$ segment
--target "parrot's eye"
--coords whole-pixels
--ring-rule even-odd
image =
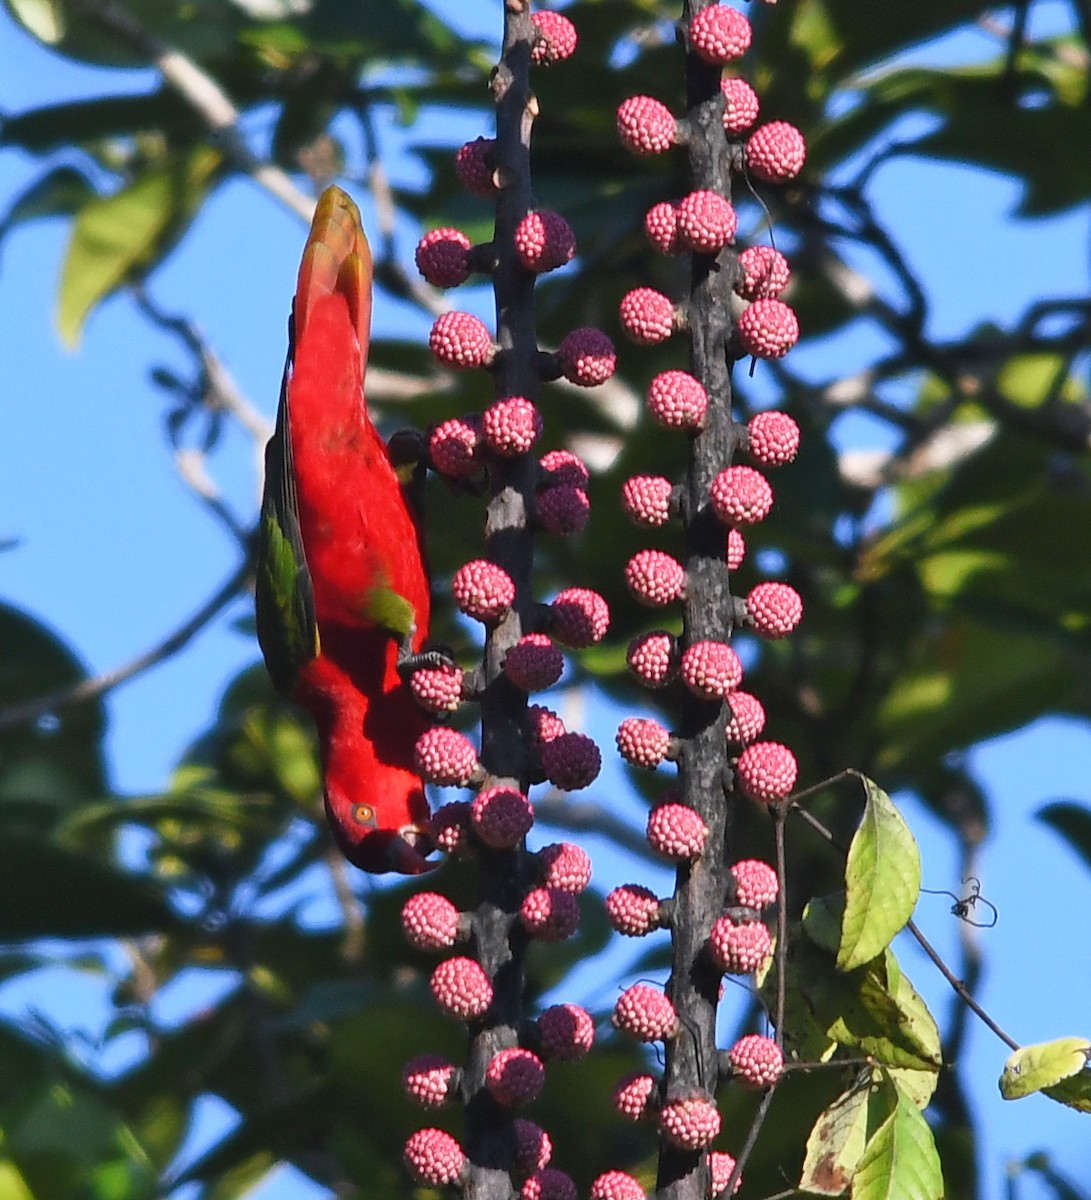
[[[360,824],[367,825],[375,823],[375,811],[372,806],[365,804],[358,804],[353,807],[352,814],[354,820]]]

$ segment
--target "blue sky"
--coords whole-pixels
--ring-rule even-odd
[[[0,556],[0,597],[37,615],[73,645],[93,672],[111,668],[147,648],[197,607],[234,568],[237,550],[173,472],[163,430],[164,400],[146,376],[149,364],[187,365],[170,342],[150,331],[123,296],[97,310],[76,354],[61,349],[51,319],[67,231],[56,221],[18,229],[0,248],[0,353],[7,394],[0,472],[5,484],[0,537],[18,537],[19,548]],[[1088,801],[1091,736],[1084,724],[1052,719],[974,750],[971,763],[993,799],[994,827],[979,866],[985,893],[1001,911],[1000,925],[980,936],[989,963],[981,999],[1000,1024],[1023,1043],[1088,1031],[1086,936],[1070,932],[1091,906],[1091,876],[1032,813],[1055,796]],[[871,196],[929,284],[935,303],[932,333],[952,336],[983,319],[1011,320],[1030,296],[1088,292],[1087,211],[1037,223],[1009,220],[1019,190],[1011,181],[964,168],[901,160],[878,171]],[[160,305],[193,315],[248,397],[271,418],[283,360],[285,317],[304,231],[298,221],[247,182],[225,186],[151,285]],[[222,685],[255,656],[255,645],[229,627],[239,605],[177,658],[111,695],[109,746],[111,781],[123,793],[161,788],[186,742],[212,720]],[[1008,1105],[995,1088],[1006,1050],[976,1024],[967,1050],[991,1200],[1000,1200],[1003,1162],[1045,1147],[1073,1178],[1088,1176],[1086,1119],[1037,1097]],[[109,73],[74,67],[34,45],[3,13],[0,17],[0,109],[10,112],[61,98],[118,89]],[[64,1028],[95,1030],[108,985],[62,980],[52,971],[0,988],[0,1007],[13,1014],[42,1009]],[[238,514],[249,521],[258,502],[254,444],[231,427],[209,467]],[[905,809],[924,850],[926,886],[958,889],[950,845],[926,813],[910,802]],[[872,352],[874,333],[861,331],[799,353],[798,369],[850,372]],[[944,898],[923,898],[917,919],[944,954],[955,962],[957,931]],[[939,1016],[948,1012],[949,993],[914,948],[906,945],[902,962]],[[0,207],[35,175],[32,159],[0,151]],[[376,325],[425,334],[428,322],[380,299]],[[180,1019],[209,996],[207,989],[190,987],[163,997],[164,1015]],[[261,1200],[298,1200],[313,1193],[289,1173],[253,1194]],[[847,446],[878,444],[873,423],[852,419],[839,431]],[[596,878],[604,889],[630,873],[616,855],[596,857]],[[499,28],[499,3],[470,7],[483,35]],[[932,63],[966,51],[972,42],[922,50]],[[590,731],[608,734],[618,714],[593,709]],[[1033,5],[1035,21],[1061,20],[1067,5]],[[226,1118],[211,1105],[199,1133],[211,1137]],[[1010,260],[1015,236],[1028,271],[1013,279]],[[132,72],[125,85],[143,91],[152,76]],[[414,166],[396,155],[391,170],[405,178]],[[409,258],[416,235],[407,229],[400,249]],[[667,873],[649,885],[670,888]],[[1046,1194],[1028,1186],[1023,1200]]]

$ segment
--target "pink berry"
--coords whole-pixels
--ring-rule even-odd
[[[616,932],[629,937],[643,936],[660,927],[660,899],[648,888],[635,884],[626,884],[613,889],[606,898],[606,912],[612,926]]]
[[[682,370],[668,370],[654,377],[649,386],[647,394],[647,404],[649,413],[658,424],[671,429],[693,430],[702,427],[708,406],[708,398],[706,390],[694,376]]]
[[[736,136],[748,130],[758,118],[760,106],[757,94],[747,82],[739,78],[726,78],[720,83],[725,99],[723,119],[723,127],[728,136]]]
[[[646,1200],[645,1192],[636,1179],[631,1175],[625,1172],[614,1170],[603,1173],[593,1181],[590,1191],[590,1200]]]
[[[533,808],[524,794],[510,787],[498,785],[482,789],[471,803],[471,820],[478,837],[487,845],[495,849],[507,849],[518,845],[533,826],[534,820]]]
[[[420,1130],[410,1136],[405,1145],[404,1156],[407,1166],[417,1180],[432,1187],[442,1187],[457,1183],[463,1175],[466,1164],[465,1155],[460,1145],[450,1134],[438,1129],[429,1128]]]
[[[443,664],[437,667],[422,667],[413,672],[409,681],[410,690],[417,703],[428,712],[437,714],[455,711],[460,704],[464,673],[457,664]]]
[[[755,859],[744,859],[730,867],[735,886],[735,900],[739,905],[758,910],[766,909],[776,901],[778,894],[778,881],[775,869],[763,861]]]
[[[686,861],[700,856],[704,849],[709,831],[703,820],[695,810],[682,804],[666,803],[652,809],[648,818],[646,834],[649,845],[654,852],[671,861]]]
[[[570,225],[560,214],[546,210],[529,212],[520,222],[515,231],[515,249],[520,260],[527,270],[536,273],[548,272],[564,265],[574,257],[576,246],[575,237]]]
[[[623,297],[619,306],[619,320],[626,335],[637,344],[646,345],[660,344],[671,336],[675,328],[674,305],[667,296],[651,288],[641,287],[632,290]]]
[[[455,165],[457,175],[464,187],[473,194],[484,199],[490,199],[495,196],[497,189],[493,176],[493,169],[490,160],[495,147],[495,139],[480,137],[473,141],[465,143],[456,154]]]
[[[515,1107],[530,1103],[540,1095],[544,1083],[545,1071],[541,1060],[533,1052],[517,1047],[510,1047],[501,1050],[494,1055],[486,1068],[485,1083],[489,1092],[498,1103],[507,1107]]]
[[[794,755],[788,747],[776,742],[754,742],[746,747],[740,755],[736,769],[738,779],[743,791],[753,799],[766,803],[776,803],[788,797],[794,788],[797,776],[797,763]]]
[[[590,475],[586,465],[577,455],[566,449],[555,449],[548,452],[541,457],[539,464],[546,477],[545,487],[570,486],[585,490],[590,482]]]
[[[454,1064],[440,1056],[432,1054],[423,1054],[411,1060],[403,1070],[403,1083],[406,1093],[421,1106],[427,1108],[438,1108],[446,1102],[458,1073]]]
[[[752,1033],[741,1038],[729,1049],[729,1057],[735,1077],[746,1086],[755,1089],[763,1089],[777,1082],[783,1071],[783,1054],[773,1039]]]
[[[538,705],[530,705],[527,709],[528,731],[529,737],[532,744],[539,746],[565,733],[565,727],[563,722],[556,713],[544,706]]]
[[[713,482],[710,494],[711,506],[718,519],[728,525],[756,523],[764,519],[772,508],[773,494],[769,483],[758,471],[746,466],[732,465],[719,472]]]
[[[617,109],[616,124],[618,134],[624,146],[635,153],[649,155],[663,152],[674,146],[676,129],[674,116],[666,105],[650,96],[638,95],[625,99]]]
[[[669,753],[671,736],[668,729],[655,719],[630,717],[623,720],[617,731],[616,742],[619,753],[623,759],[632,765],[653,769],[659,765]]]
[[[661,607],[683,597],[685,586],[685,571],[681,564],[667,553],[652,549],[637,552],[629,561],[625,570],[625,578],[627,586],[637,600],[651,607]]]
[[[766,716],[763,706],[757,698],[749,693],[737,690],[732,692],[728,698],[731,715],[727,726],[726,735],[729,742],[739,745],[745,745],[755,740],[764,728]]]
[[[709,1200],[717,1200],[727,1189],[736,1165],[736,1159],[726,1152],[711,1151],[708,1156],[711,1177],[710,1186]],[[738,1191],[742,1182],[741,1174],[732,1189],[733,1193]]]
[[[457,956],[441,962],[434,970],[431,979],[431,988],[434,996],[441,1008],[450,1015],[466,1020],[471,1020],[481,1017],[488,1009],[492,1001],[493,991],[492,985],[484,970],[474,959],[464,956]]]
[[[594,1022],[587,1010],[577,1005],[569,1004],[558,1004],[544,1010],[537,1020],[543,1054],[550,1058],[566,1061],[573,1061],[587,1054],[594,1042]]]
[[[622,505],[626,514],[635,524],[656,528],[666,523],[669,518],[673,487],[669,480],[662,476],[638,475],[627,479],[622,488]]]
[[[634,1073],[621,1078],[615,1087],[613,1095],[615,1109],[623,1116],[635,1121],[650,1115],[655,1111],[656,1104],[654,1095],[656,1082],[652,1076],[644,1073]]]
[[[538,493],[536,504],[537,517],[542,527],[548,532],[563,536],[569,536],[582,532],[589,520],[590,504],[587,494],[583,489],[572,485],[560,485],[546,488]]]
[[[478,455],[480,436],[479,424],[466,419],[456,418],[442,422],[431,434],[429,450],[433,466],[440,474],[455,478],[466,478],[476,473],[480,466]]]
[[[788,414],[777,411],[767,411],[755,415],[748,424],[748,451],[752,459],[762,465],[769,466],[790,463],[796,456],[800,442],[800,427]]]
[[[720,700],[741,683],[743,671],[742,665],[736,653],[727,643],[709,640],[703,640],[694,643],[683,652],[680,663],[680,673],[683,681],[690,691],[703,699]]]
[[[647,687],[658,688],[669,684],[677,673],[677,652],[675,639],[670,633],[656,630],[640,635],[631,642],[627,650],[626,661],[631,672]]]
[[[559,1169],[547,1167],[531,1175],[524,1181],[520,1193],[520,1200],[577,1200],[578,1193],[575,1183],[569,1175]]]
[[[591,859],[582,848],[572,843],[561,842],[548,845],[538,851],[538,858],[544,884],[548,887],[561,889],[578,895],[588,887],[592,873]]]
[[[654,248],[667,255],[680,254],[684,248],[679,239],[677,225],[677,204],[665,200],[654,205],[646,213],[644,224],[646,235]]]
[[[515,587],[509,575],[499,566],[487,560],[471,560],[457,570],[452,580],[452,594],[456,604],[463,613],[483,622],[497,619],[510,608],[515,598]]]
[[[438,848],[449,854],[453,854],[467,845],[470,825],[470,804],[466,801],[456,801],[442,806],[432,814],[429,824],[429,833]]]
[[[582,733],[566,732],[540,746],[541,765],[547,779],[557,788],[564,791],[580,790],[589,786],[597,777],[601,768],[601,754],[593,739]]]
[[[477,768],[478,762],[477,752],[472,743],[464,734],[443,726],[438,726],[427,730],[418,737],[414,750],[414,761],[417,772],[428,782],[441,786],[464,786],[469,782]]]
[[[775,359],[783,357],[797,342],[799,337],[799,327],[795,313],[788,305],[775,298],[758,298],[740,315],[736,328],[738,342],[744,354],[763,359]]]
[[[494,452],[503,457],[514,457],[527,452],[542,433],[542,418],[537,408],[532,402],[521,396],[500,398],[485,411],[482,421],[482,431],[485,441]]]
[[[714,4],[695,13],[690,22],[689,39],[693,50],[705,61],[714,65],[722,65],[741,57],[750,46],[752,34],[750,23],[742,13],[725,5]]]
[[[422,276],[433,286],[441,288],[452,288],[466,281],[469,274],[468,259],[471,243],[468,237],[457,228],[443,227],[429,232],[422,237],[417,246],[415,254],[416,265]]]
[[[721,916],[713,924],[709,938],[709,949],[714,962],[724,971],[731,974],[748,974],[759,970],[766,963],[771,953],[772,943],[768,928],[761,922],[737,922],[729,916]]]
[[[679,203],[677,213],[677,227],[679,240],[687,247],[701,254],[715,254],[734,240],[737,228],[737,217],[734,209],[727,199],[715,191],[705,189],[691,192]]]
[[[789,585],[772,581],[759,584],[752,589],[746,599],[747,610],[754,629],[759,635],[772,639],[778,639],[791,633],[799,625],[803,610],[802,600],[797,591]]]
[[[531,19],[540,35],[531,48],[531,63],[549,66],[568,58],[573,54],[577,46],[578,38],[575,27],[569,19],[561,13],[550,10],[542,10],[532,14]]]
[[[673,1004],[661,991],[648,985],[636,984],[623,991],[616,1003],[612,1021],[617,1028],[641,1041],[650,1042],[673,1037],[678,1028],[678,1020]]]
[[[545,1130],[534,1122],[524,1118],[516,1117],[513,1122],[517,1144],[515,1168],[518,1173],[528,1176],[545,1168],[552,1157],[552,1145],[551,1140]]]
[[[469,369],[483,366],[492,361],[494,350],[492,339],[485,325],[476,317],[469,313],[454,311],[441,314],[434,323],[429,340],[430,351],[441,362],[456,369]]]
[[[574,934],[580,923],[580,910],[576,898],[572,893],[558,889],[536,888],[530,891],[524,899],[520,908],[520,922],[530,936],[545,942],[563,941]]]
[[[744,538],[738,529],[733,528],[728,531],[726,542],[725,560],[730,571],[738,570],[745,558],[746,547]]]
[[[743,250],[739,256],[740,276],[736,279],[735,289],[744,299],[753,300],[760,298],[777,297],[784,291],[790,280],[790,270],[785,257],[771,246],[757,245]]]
[[[785,121],[774,121],[761,126],[751,134],[746,143],[747,164],[752,175],[760,180],[771,183],[780,183],[793,179],[802,170],[806,155],[806,147],[804,137],[796,127]]]
[[[503,664],[505,673],[515,686],[527,692],[542,690],[551,686],[561,677],[564,664],[563,655],[546,634],[533,633],[525,635],[508,651]]]
[[[455,944],[459,930],[459,910],[449,899],[437,893],[423,892],[410,896],[403,907],[401,916],[403,931],[408,942],[416,948],[423,950],[436,950],[448,948]]]
[[[588,387],[598,386],[613,376],[617,363],[617,355],[612,341],[605,333],[595,327],[585,327],[571,331],[561,342],[557,352],[564,378],[579,386]]]
[[[552,602],[551,607],[554,637],[564,645],[574,649],[585,648],[600,641],[605,635],[609,627],[610,616],[608,605],[603,597],[590,589],[574,587],[562,590]]]
[[[664,1104],[660,1109],[658,1117],[659,1128],[668,1141],[682,1149],[693,1151],[706,1147],[718,1136],[721,1126],[720,1114],[712,1101],[702,1096],[693,1096]]]

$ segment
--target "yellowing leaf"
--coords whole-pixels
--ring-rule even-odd
[[[1019,1099],[1058,1084],[1081,1071],[1087,1065],[1091,1046],[1091,1040],[1083,1037],[1067,1037],[1024,1047],[1012,1054],[1005,1064],[999,1083],[1001,1094],[1007,1100]]]
[[[809,1135],[799,1185],[800,1190],[827,1196],[839,1196],[849,1189],[857,1165],[866,1145],[868,1121],[870,1084],[866,1077],[831,1103],[819,1117]]]

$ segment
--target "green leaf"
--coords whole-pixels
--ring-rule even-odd
[[[1087,866],[1091,868],[1091,811],[1085,806],[1072,802],[1056,801],[1038,810],[1036,817],[1058,832],[1083,859]]]
[[[1006,1062],[999,1083],[1001,1094],[1007,1100],[1019,1099],[1061,1082],[1082,1071],[1088,1064],[1091,1040],[1083,1037],[1067,1037],[1024,1047],[1012,1054]]]
[[[28,1187],[24,1178],[10,1160],[0,1160],[0,1196],[5,1200],[36,1200]]]
[[[871,960],[885,948],[911,917],[920,891],[921,873],[919,850],[910,830],[889,797],[869,779],[865,779],[866,804],[862,822],[851,842],[846,864],[846,899],[837,964],[840,970],[848,971]]]
[[[1054,1085],[1042,1089],[1043,1094],[1060,1103],[1086,1113],[1091,1113],[1091,1071],[1084,1070]]]
[[[14,200],[0,223],[0,239],[17,225],[44,217],[70,215],[84,205],[95,193],[90,181],[84,173],[72,167],[63,166],[48,171],[39,177]]]
[[[54,45],[63,37],[65,26],[62,7],[58,0],[4,0],[5,5],[16,19],[34,36],[47,45]]]
[[[59,292],[57,320],[60,334],[69,347],[75,346],[87,316],[104,299],[127,280],[150,270],[184,232],[204,197],[222,161],[219,152],[201,146],[185,156],[151,169],[117,192],[88,202],[76,218],[65,258]]]
[[[897,1107],[871,1138],[858,1164],[851,1191],[852,1200],[944,1200],[944,1187],[941,1168],[932,1133],[920,1110],[903,1096],[899,1096]]]

